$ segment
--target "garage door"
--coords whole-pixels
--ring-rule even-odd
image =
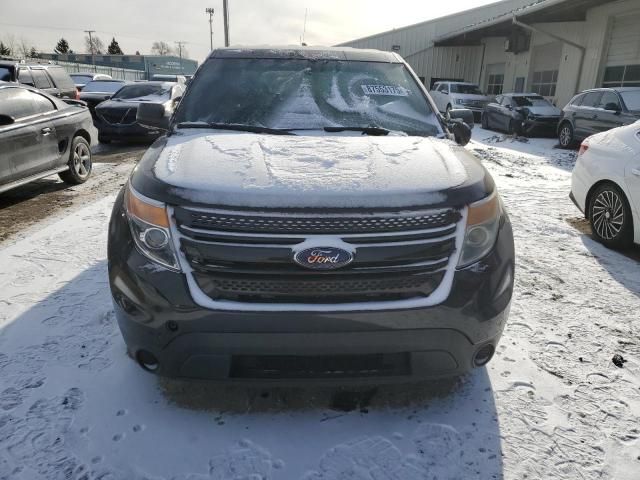
[[[603,86],[613,87],[628,86],[640,86],[640,14],[616,17],[613,23],[609,40],[609,45],[603,82]]]
[[[529,80],[530,90],[546,97],[555,97],[557,80],[558,80],[559,67],[562,53],[562,45],[559,41],[535,47],[533,51],[532,70],[532,75]]]

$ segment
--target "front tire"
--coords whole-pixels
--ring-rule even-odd
[[[519,136],[520,134],[520,129],[518,124],[514,119],[510,119],[508,126],[508,134],[511,135]]]
[[[633,221],[629,204],[622,190],[616,185],[612,183],[606,183],[597,187],[590,197],[588,213],[593,236],[599,242],[612,249],[623,249],[631,246],[633,239]]]
[[[560,127],[558,134],[558,139],[559,143],[562,148],[569,148],[573,145],[575,140],[574,137],[574,131],[572,125],[568,122],[564,122]]]
[[[92,169],[91,150],[88,141],[79,135],[73,139],[70,151],[70,155],[68,165],[68,170],[58,174],[61,180],[68,184],[73,185],[81,184],[87,181],[91,174]]]

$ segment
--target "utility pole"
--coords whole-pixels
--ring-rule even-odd
[[[308,13],[308,9],[306,7],[305,11],[304,24],[303,29],[303,33],[301,39],[301,44],[302,46],[306,46],[305,38],[306,34],[307,17]]]
[[[89,35],[90,45],[90,51],[92,58],[92,62],[94,70],[94,72],[97,72],[97,70],[95,62],[95,58],[94,45],[92,39],[92,33],[96,33],[95,32],[94,30],[85,30],[84,32],[88,34]]]
[[[183,45],[187,43],[188,42],[182,41],[175,41],[177,42],[173,42],[178,46],[180,61],[180,68],[182,74],[183,72],[182,51]]]
[[[214,8],[206,8],[206,12],[209,16],[210,32],[210,42],[211,52],[213,49],[213,22]]]
[[[224,27],[224,31],[225,45],[227,48],[230,44],[229,37],[229,17],[228,4],[228,0],[223,0],[223,7]]]

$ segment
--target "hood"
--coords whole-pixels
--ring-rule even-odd
[[[486,95],[469,94],[459,93],[453,93],[449,95],[454,99],[474,100],[485,101],[490,101],[495,97],[493,97]]]
[[[562,115],[562,111],[556,107],[551,105],[547,106],[541,106],[521,107],[518,109],[523,110],[527,110],[535,115],[542,116],[558,116]]]
[[[448,140],[432,138],[395,136],[282,136],[245,133],[209,133],[198,132],[173,135],[165,140],[164,148],[158,150],[151,169],[155,178],[168,186],[170,195],[198,204],[266,208],[377,208],[440,204],[446,200],[444,191],[462,185],[470,179],[466,165],[473,157],[463,148]]]

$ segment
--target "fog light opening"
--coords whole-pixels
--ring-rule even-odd
[[[145,370],[151,372],[157,371],[159,367],[159,362],[156,357],[152,353],[145,350],[141,350],[136,353],[136,358],[140,366]]]
[[[486,365],[492,358],[495,352],[495,347],[491,344],[486,344],[477,350],[473,358],[473,362],[476,367],[480,367]]]

